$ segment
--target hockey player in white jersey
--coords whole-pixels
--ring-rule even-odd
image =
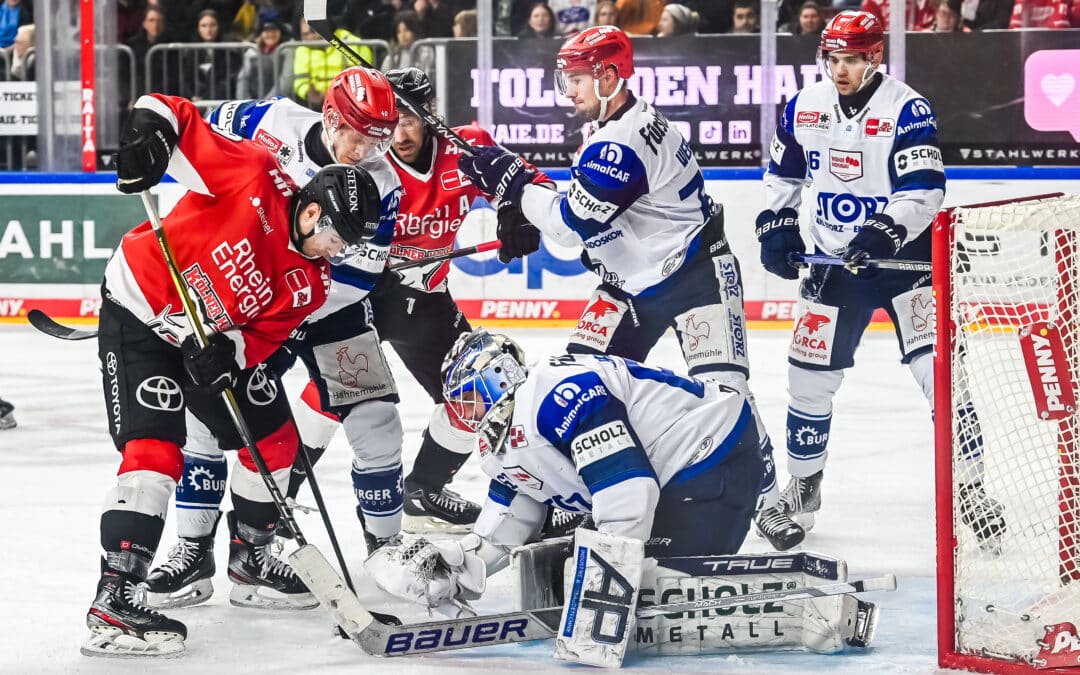
[[[571,183],[565,196],[530,186],[533,175],[522,159],[498,148],[478,148],[474,157],[463,156],[459,166],[482,190],[495,197],[520,204],[525,217],[556,242],[568,246],[582,246],[584,261],[601,279],[569,340],[568,352],[617,355],[641,361],[669,327],[674,328],[691,375],[712,378],[744,393],[756,408],[748,387],[748,365],[741,271],[725,237],[722,208],[706,193],[704,179],[690,145],[658,110],[626,89],[633,70],[632,46],[627,34],[611,25],[588,28],[565,42],[557,57],[556,86],[590,122],[583,127],[584,142],[573,161]],[[800,542],[804,534],[797,524],[779,513],[760,526],[777,548],[789,548]],[[774,506],[779,495],[772,466],[772,448],[765,427],[757,420],[767,476],[762,487],[764,504]]]
[[[388,80],[376,70],[354,67],[339,73],[328,90],[321,115],[285,99],[226,102],[209,114],[210,124],[221,134],[252,139],[274,152],[281,167],[302,187],[323,166],[337,162],[362,166],[373,178],[381,196],[381,214],[377,233],[351,263],[331,266],[331,290],[325,304],[308,318],[268,363],[278,376],[300,358],[316,384],[320,398],[311,405],[293,405],[300,438],[309,448],[324,448],[341,425],[354,452],[352,479],[358,502],[357,511],[370,549],[400,532],[402,505],[402,428],[396,405],[398,401],[396,386],[379,345],[367,297],[384,271],[394,230],[402,184],[385,157],[398,118],[395,97]],[[188,442],[184,450],[183,478],[175,489],[179,540],[164,563],[150,573],[145,584],[147,604],[159,607],[187,606],[207,601],[213,591],[211,580],[215,572],[213,545],[226,479],[225,449],[195,417],[188,414]],[[290,470],[274,472],[283,492],[295,478]],[[329,410],[334,419],[312,411]]]
[[[449,615],[469,610],[464,601],[480,597],[487,577],[506,566],[511,550],[536,538],[549,505],[592,515],[596,530],[577,529],[573,582],[551,584],[565,589],[564,621],[556,643],[556,657],[600,665],[619,665],[632,632],[632,612],[648,557],[728,556],[737,553],[751,525],[764,467],[751,407],[742,391],[708,380],[684,377],[628,359],[606,355],[560,355],[527,367],[520,347],[505,336],[478,329],[458,339],[444,365],[444,396],[462,420],[476,427],[482,469],[492,479],[485,504],[473,532],[455,544],[434,544],[421,539],[379,549],[365,564],[377,583],[389,592]],[[864,611],[862,640],[872,637],[872,605],[852,601],[846,606],[852,618]],[[542,587],[561,566],[556,543],[541,556],[550,562],[539,576]],[[590,597],[603,599],[612,609],[590,614]],[[837,603],[829,614],[835,625],[843,612]],[[602,576],[599,593],[583,589]],[[623,613],[620,620],[605,620],[605,613]],[[778,645],[774,639],[758,641],[757,647]],[[832,650],[843,644],[836,628]],[[556,591],[551,602],[563,600]]]
[[[821,35],[819,58],[827,78],[800,91],[787,104],[770,147],[771,161],[765,176],[766,208],[756,219],[763,267],[782,278],[795,279],[800,275],[790,256],[806,251],[798,222],[804,182],[812,180],[815,211],[808,230],[815,250],[842,257],[848,266],[812,265],[800,288],[800,311],[789,352],[787,440],[791,479],[777,508],[796,515],[808,530],[821,503],[821,485],[832,416],[832,400],[875,309],[883,307],[893,321],[902,356],[928,400],[933,401],[934,304],[930,273],[867,269],[859,265],[867,259],[884,258],[930,261],[931,250],[930,224],[944,200],[945,174],[936,134],[937,124],[931,104],[907,85],[878,71],[885,51],[881,22],[867,12],[842,12],[831,20]],[[960,487],[963,522],[972,527],[985,544],[1001,536],[1006,526],[1001,505],[986,495],[980,479]],[[960,404],[959,415],[968,416],[967,460],[981,466],[981,441],[971,407]]]

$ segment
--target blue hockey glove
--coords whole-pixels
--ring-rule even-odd
[[[761,245],[760,256],[763,267],[769,272],[782,278],[792,280],[797,279],[799,275],[798,269],[788,260],[791,254],[805,252],[805,246],[801,238],[798,223],[798,214],[793,208],[783,208],[778,213],[770,210],[762,211],[757,218],[755,233]]]
[[[860,265],[868,259],[890,258],[896,255],[903,244],[906,233],[906,228],[895,223],[891,216],[881,213],[869,217],[849,243],[842,257],[846,267],[854,274],[866,269]]]
[[[532,182],[537,172],[528,168],[523,159],[499,146],[479,146],[474,148],[474,156],[462,155],[459,161],[459,169],[485,194],[496,199],[519,203],[524,186]]]

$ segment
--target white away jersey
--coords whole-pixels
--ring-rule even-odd
[[[681,472],[699,472],[726,458],[752,418],[744,395],[714,383],[697,380],[621,358],[603,355],[561,355],[531,367],[528,378],[515,393],[515,406],[504,454],[500,457],[481,444],[481,466],[492,479],[487,500],[474,531],[492,542],[507,545],[522,544],[534,528],[543,522],[547,503],[572,512],[591,512],[599,530],[648,540],[660,489]]]
[[[715,208],[705,189],[703,177],[692,149],[675,128],[650,104],[631,96],[627,104],[613,117],[595,130],[578,151],[571,169],[572,178],[566,197],[553,197],[549,191],[527,186],[523,194],[522,209],[528,219],[548,235],[564,245],[584,245],[593,268],[606,282],[636,296],[653,292],[697,251],[699,233]]]
[[[936,135],[936,120],[930,103],[905,84],[882,73],[882,81],[863,109],[852,119],[842,113],[835,84],[826,79],[807,87],[788,102],[771,144],[771,162],[764,178],[767,209],[799,208],[804,181],[812,180],[817,205],[810,230],[814,244],[826,253],[840,254],[868,216],[883,212],[907,229],[906,243],[912,241],[928,227],[944,199],[945,179],[942,158]]]
[[[322,115],[287,99],[276,98],[267,100],[229,101],[211,112],[208,119],[215,128],[245,138],[252,139],[271,150],[281,166],[299,186],[303,186],[325,165],[333,161],[318,135],[322,128]],[[384,155],[366,159],[360,166],[372,176],[382,197],[382,212],[376,236],[363,247],[363,254],[358,261],[347,265],[331,265],[332,286],[330,295],[325,304],[309,317],[309,321],[317,320],[363,299],[374,287],[387,263],[402,191],[400,179]]]

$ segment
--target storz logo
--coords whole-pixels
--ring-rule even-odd
[[[888,204],[888,198],[883,196],[871,197],[861,197],[845,193],[819,192],[818,199],[817,217],[823,221],[836,222],[843,224],[860,223],[870,216],[881,211]]]

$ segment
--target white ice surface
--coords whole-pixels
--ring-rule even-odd
[[[171,612],[188,625],[187,653],[178,660],[152,662],[86,658],[77,649],[87,634],[83,620],[98,577],[100,504],[115,475],[119,459],[107,434],[95,341],[61,342],[38,334],[28,326],[0,325],[0,395],[16,405],[17,428],[0,432],[0,525],[5,532],[0,558],[0,673],[304,673],[355,673],[374,668],[381,674],[501,672],[526,668],[535,673],[584,671],[550,659],[550,642],[473,649],[423,657],[378,660],[332,635],[329,617],[322,609],[293,613],[239,609],[228,604],[226,535],[218,532],[216,593],[206,605]],[[868,333],[836,401],[821,513],[803,548],[847,559],[852,578],[896,572],[900,590],[870,597],[883,608],[874,649],[831,656],[792,652],[730,656],[628,659],[626,669],[634,672],[847,673],[935,673],[934,529],[931,424],[927,405],[906,368],[899,364],[896,342],[891,332]],[[756,331],[751,334],[752,386],[777,448],[781,487],[787,483],[783,446],[786,403],[786,331]],[[364,553],[348,471],[350,453],[340,433],[318,468],[318,476],[352,571],[357,572]],[[416,451],[432,405],[391,353],[401,390],[407,470]],[[510,330],[532,356],[562,351],[566,330]],[[480,502],[487,485],[472,459],[454,480],[453,488]],[[490,611],[509,609],[509,582],[504,574],[495,576],[480,609]],[[649,362],[684,371],[677,344],[669,333],[654,350]],[[331,558],[331,550],[317,515],[299,515],[305,534]],[[174,524],[167,522],[159,556],[175,542]],[[766,542],[750,534],[743,551],[767,551]],[[298,370],[286,379],[291,390],[303,383]],[[300,500],[311,502],[305,489]]]

